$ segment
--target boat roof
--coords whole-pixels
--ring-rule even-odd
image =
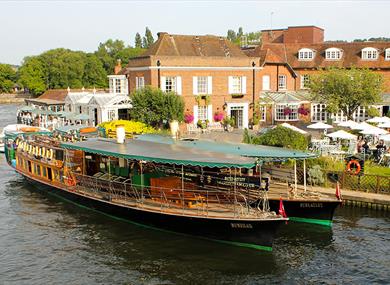
[[[73,143],[67,142],[62,142],[60,146],[66,149],[81,150],[86,152],[115,157],[129,159],[149,161],[150,162],[207,167],[242,168],[253,168],[257,163],[256,158],[243,157],[238,155],[208,151],[197,148],[191,148],[175,144],[160,143],[151,141],[129,140],[122,144],[117,143],[114,139],[93,138],[82,141]]]
[[[160,143],[171,144],[211,151],[243,156],[246,157],[258,158],[264,161],[284,161],[288,159],[310,159],[318,156],[315,154],[294,150],[284,148],[240,143],[218,142],[207,140],[174,140],[170,137],[152,134],[144,134],[136,137],[136,139],[144,141],[157,141]]]

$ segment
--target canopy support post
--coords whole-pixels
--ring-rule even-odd
[[[304,192],[308,191],[307,190],[306,174],[306,159],[304,159],[303,162],[303,171],[304,187]]]
[[[181,178],[182,190],[184,190],[184,167],[182,164],[181,169]]]
[[[236,180],[237,168],[234,168],[234,213],[236,216],[236,205],[237,201],[236,192]]]
[[[294,184],[295,182],[294,189],[296,193],[297,191],[297,167],[296,158],[294,161]]]

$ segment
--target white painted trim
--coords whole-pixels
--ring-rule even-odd
[[[158,69],[163,70],[253,70],[253,69],[257,70],[261,70],[264,68],[262,67],[220,67],[200,66],[159,66],[161,67],[153,66],[146,66],[144,67],[129,67],[125,69],[128,71],[139,71],[154,70]]]
[[[247,103],[227,103],[227,113],[230,117],[231,107],[243,107],[243,129],[248,128],[249,118],[249,104]]]
[[[197,76],[193,76],[193,93],[194,95],[198,95],[197,78],[198,80]]]
[[[182,95],[182,80],[181,76],[177,76],[176,79],[176,92],[178,95]]]
[[[212,93],[212,76],[208,76],[207,79],[207,85],[208,83],[207,89],[207,93],[211,95]]]

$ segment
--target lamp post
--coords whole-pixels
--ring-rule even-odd
[[[255,111],[255,86],[256,88],[255,81],[255,69],[256,63],[254,62],[252,62],[252,68],[253,66],[252,75],[252,93],[252,130],[254,125]]]
[[[161,88],[160,75],[160,64],[161,66],[160,59],[159,61],[158,59],[156,64],[158,68],[158,88]]]

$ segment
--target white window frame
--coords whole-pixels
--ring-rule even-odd
[[[262,90],[265,91],[271,90],[271,86],[270,75],[263,75],[262,78]]]
[[[121,94],[122,92],[122,80],[118,78],[113,79],[115,80],[115,93],[117,94]]]
[[[314,122],[326,122],[329,116],[328,112],[326,110],[326,104],[316,103],[312,103],[311,106],[311,121]]]
[[[297,121],[299,120],[299,116],[298,112],[299,104],[276,104],[275,107],[275,121]],[[284,110],[287,106],[288,107],[292,110],[292,113],[288,115],[284,115]]]
[[[307,85],[310,79],[310,75],[308,74],[302,74],[300,77],[300,88],[303,89],[307,89],[308,87],[306,85],[306,83]]]
[[[165,90],[163,91],[168,92],[176,92],[176,77],[174,76],[166,76],[165,78],[165,82],[164,87],[165,85]],[[169,88],[170,90],[167,89]]]
[[[287,76],[283,74],[279,74],[281,75],[278,75],[278,90],[287,90]]]
[[[137,90],[141,89],[145,87],[145,82],[144,77],[136,77],[136,90]]]
[[[261,117],[260,115],[259,121],[265,122],[266,120],[266,115],[267,107],[266,109],[267,105],[265,104],[260,104],[260,106],[259,106]]]
[[[197,114],[198,120],[204,121],[208,120],[208,105],[198,105],[197,108]]]
[[[386,48],[385,51],[385,59],[386,61],[390,61],[390,48]]]
[[[377,49],[375,48],[370,47],[366,47],[361,50],[361,56],[362,60],[377,60],[378,58],[379,53]]]
[[[228,79],[228,88],[229,94],[246,94],[246,76],[229,76]]]
[[[343,53],[341,49],[337,48],[329,48],[325,50],[325,59],[328,60],[337,60],[341,59]]]
[[[307,48],[303,48],[298,51],[298,59],[304,61],[310,61],[314,59],[315,55],[315,51],[311,49]]]

